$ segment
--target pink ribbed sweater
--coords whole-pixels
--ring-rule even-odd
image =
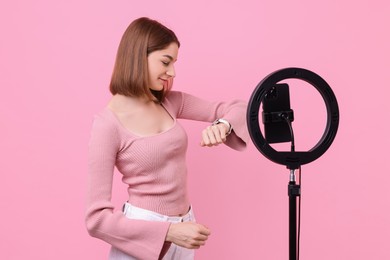
[[[244,149],[249,136],[247,131],[246,120],[246,103],[241,101],[225,102],[209,102],[181,92],[171,91],[162,104],[175,121],[173,126],[166,131],[152,136],[140,137],[133,134],[122,125],[113,112],[106,108],[94,118],[89,145],[89,173],[87,199],[86,224],[88,232],[93,236],[103,240],[138,259],[158,259],[170,224],[166,222],[156,222],[128,219],[119,211],[115,211],[111,199],[113,174],[115,165],[123,176],[122,181],[128,185],[129,201],[132,205],[157,212],[161,214],[173,216],[187,211],[190,204],[187,194],[187,176],[186,161],[187,137],[185,131],[176,119],[180,118],[201,121],[211,122],[218,118],[224,118],[230,122],[234,130],[227,140],[225,144],[237,150]]]

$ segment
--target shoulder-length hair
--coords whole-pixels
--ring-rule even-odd
[[[126,30],[123,35],[119,45],[110,84],[110,91],[113,95],[118,94],[135,97],[147,97],[152,100],[162,101],[169,91],[171,86],[169,86],[156,96],[149,88],[148,55],[154,51],[160,50],[168,47],[171,43],[175,43],[180,47],[179,41],[174,32],[157,21],[144,17],[132,21]]]

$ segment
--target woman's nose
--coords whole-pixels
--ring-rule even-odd
[[[168,75],[172,77],[175,77],[176,76],[175,69],[172,65],[171,68],[170,66],[166,73]]]

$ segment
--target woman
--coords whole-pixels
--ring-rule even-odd
[[[248,136],[245,121],[246,104],[240,101],[226,102],[209,102],[181,92],[170,90],[175,74],[174,65],[177,59],[180,44],[175,33],[158,22],[147,18],[139,18],[131,23],[123,35],[118,50],[110,87],[113,96],[106,108],[94,117],[89,146],[89,173],[86,220],[87,229],[90,235],[112,244],[109,259],[194,259],[194,250],[204,245],[211,232],[208,228],[196,222],[187,194],[186,183],[187,174],[185,158],[187,146],[187,135],[177,119],[181,118],[212,122],[201,134],[201,145],[207,147],[224,143],[237,150],[244,150]],[[129,198],[122,211],[115,211],[111,199],[114,166],[123,174],[123,181],[128,187]]]

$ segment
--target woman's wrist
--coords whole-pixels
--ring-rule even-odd
[[[216,125],[221,123],[227,126],[227,130],[228,129],[226,133],[226,136],[230,134],[232,130],[232,126],[231,125],[226,119],[220,118],[221,119],[216,119],[212,124],[212,125]]]

